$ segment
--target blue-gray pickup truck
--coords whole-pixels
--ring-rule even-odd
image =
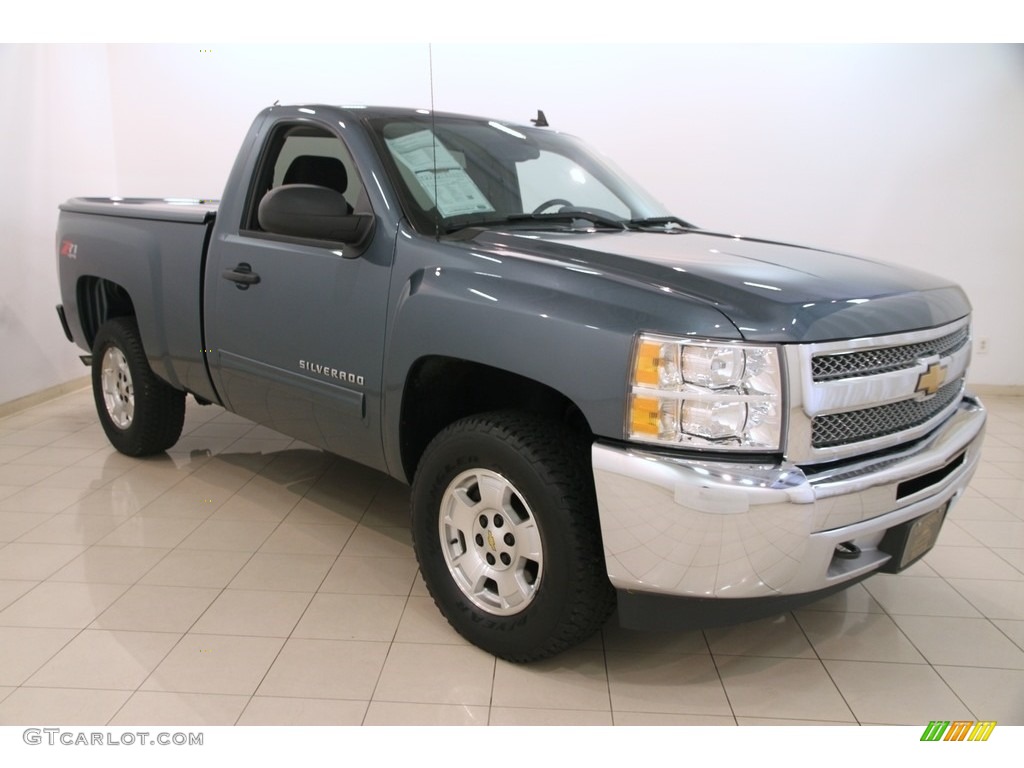
[[[57,236],[63,331],[87,353],[100,423],[116,449],[137,456],[165,451],[180,437],[187,394],[411,484],[411,530],[421,572],[437,605],[458,632],[499,657],[523,662],[550,656],[587,638],[613,614],[627,627],[707,626],[767,615],[842,589],[875,572],[903,570],[932,548],[950,505],[965,491],[979,458],[986,413],[965,387],[971,350],[970,305],[962,289],[942,278],[828,251],[705,231],[673,215],[576,139],[546,127],[409,109],[307,105],[264,109],[244,140],[220,201],[75,197],[61,206]]]

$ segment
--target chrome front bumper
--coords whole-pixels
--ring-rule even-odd
[[[704,461],[616,445],[595,443],[592,456],[606,563],[610,581],[620,592],[696,598],[774,598],[836,589],[883,567],[890,556],[878,548],[887,530],[956,500],[967,487],[979,460],[986,416],[981,402],[967,395],[955,413],[933,433],[907,447],[821,469],[791,465]],[[860,551],[854,558],[836,556],[836,545],[851,541]]]

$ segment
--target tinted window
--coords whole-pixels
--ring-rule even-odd
[[[267,192],[285,184],[313,184],[334,189],[343,195],[351,212],[370,212],[369,206],[361,180],[345,144],[336,136],[319,127],[305,124],[279,126],[268,141],[266,152],[261,162],[247,209],[243,229],[260,231],[257,214],[260,201]]]

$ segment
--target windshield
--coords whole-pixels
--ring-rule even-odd
[[[622,228],[630,222],[659,220],[663,226],[672,216],[657,202],[575,138],[548,130],[509,126],[499,122],[425,115],[416,117],[380,118],[369,121],[412,225],[425,234],[450,233],[468,226],[511,224],[518,226],[560,226],[578,220],[590,226]]]

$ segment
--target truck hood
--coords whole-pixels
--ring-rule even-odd
[[[743,338],[753,341],[808,342],[881,335],[941,325],[969,314],[971,305],[961,288],[946,280],[907,268],[823,250],[703,231],[661,232],[632,231],[614,232],[523,232],[490,230],[477,233],[471,245],[503,256],[552,262],[622,283],[714,306],[734,324]]]

